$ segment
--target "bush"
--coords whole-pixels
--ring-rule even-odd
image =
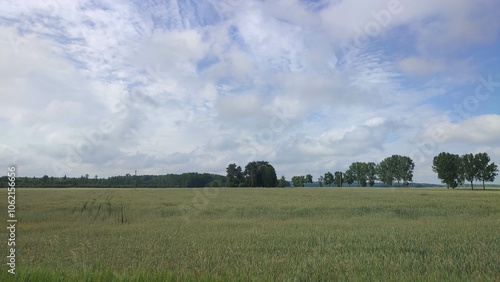
[[[214,180],[210,182],[210,187],[221,187],[221,182],[218,180]]]

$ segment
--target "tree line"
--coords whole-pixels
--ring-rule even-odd
[[[341,171],[335,171],[334,173],[328,172],[318,178],[318,183],[320,187],[334,185],[342,188],[344,183],[350,186],[355,182],[362,187],[368,186],[373,187],[376,181],[378,180],[386,186],[391,186],[397,181],[399,187],[402,181],[404,186],[409,186],[409,183],[413,181],[413,172],[415,165],[412,159],[406,156],[394,155],[386,158],[377,164],[373,162],[353,162],[345,172]],[[292,182],[295,187],[304,187],[304,184],[308,183],[312,183],[312,175],[309,174],[305,176],[296,176],[292,177]]]
[[[221,175],[205,173],[200,173],[192,172],[192,173],[157,175],[135,175],[127,174],[123,176],[114,176],[106,178],[99,178],[96,174],[93,178],[87,174],[77,177],[50,177],[46,175],[42,177],[16,177],[16,187],[49,188],[47,187],[58,188],[81,187],[108,188],[132,188],[136,187],[155,188],[189,188],[215,186],[222,186],[225,182],[225,177]],[[8,179],[6,175],[0,178],[0,187],[7,187]]]
[[[473,183],[475,180],[482,181],[483,189],[485,189],[485,182],[493,182],[498,174],[498,166],[493,162],[490,163],[490,156],[486,153],[478,153],[474,155],[470,153],[461,156],[445,152],[441,152],[440,154],[434,157],[432,168],[442,182],[442,183],[446,184],[448,189],[451,187],[453,189],[460,185],[464,184],[466,181],[470,182],[472,190],[474,189]]]

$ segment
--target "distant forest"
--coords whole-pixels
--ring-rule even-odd
[[[83,176],[75,178],[67,177],[50,177],[46,175],[38,178],[34,177],[16,177],[16,187],[52,188],[84,187],[107,188],[132,188],[136,187],[149,188],[172,188],[176,187],[185,188],[203,187],[216,186],[214,187],[222,186],[226,181],[226,177],[221,175],[205,173],[198,173],[192,172],[192,173],[157,175],[133,175],[127,174],[124,176],[116,176],[105,178],[98,178],[98,176],[91,177],[87,174]],[[0,178],[0,187],[4,188],[8,187],[8,176],[4,176]]]

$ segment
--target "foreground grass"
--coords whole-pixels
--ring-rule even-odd
[[[436,281],[500,281],[500,191],[454,191],[443,189],[362,189],[358,188],[292,189],[27,189],[17,189],[17,272],[15,279],[21,281],[226,281],[330,281],[334,280],[373,281],[429,280]],[[0,282],[12,278],[5,265],[0,275]],[[1,201],[0,210],[7,211],[5,201]],[[7,246],[3,243],[2,254],[5,259]],[[1,238],[6,238],[7,232],[2,228]]]

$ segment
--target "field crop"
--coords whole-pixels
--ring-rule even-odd
[[[331,188],[215,189],[36,189],[18,188],[17,193],[17,275],[11,276],[4,267],[0,275],[1,281],[228,281],[500,281],[500,190],[475,191],[436,189]],[[6,257],[7,245],[2,242],[2,257]],[[1,200],[0,210],[7,211],[6,201]],[[5,226],[0,232],[1,238],[7,238]]]

